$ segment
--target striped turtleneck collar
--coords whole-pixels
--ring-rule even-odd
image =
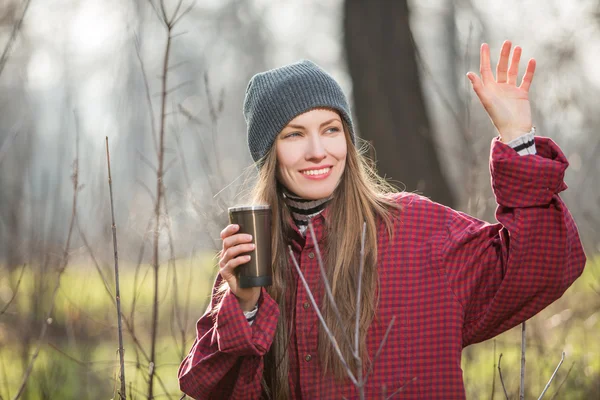
[[[283,188],[284,201],[287,205],[291,213],[293,219],[301,234],[304,236],[307,229],[309,220],[320,214],[326,207],[328,203],[333,197],[332,195],[327,198],[315,200],[307,200],[291,192],[285,188]]]

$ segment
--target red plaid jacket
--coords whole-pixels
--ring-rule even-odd
[[[547,138],[535,137],[537,155],[519,156],[516,151],[495,139],[491,151],[491,179],[498,206],[496,216],[499,223],[489,224],[414,194],[405,193],[395,196],[404,209],[395,216],[394,240],[390,242],[382,223],[379,229],[379,251],[378,272],[381,285],[377,315],[369,330],[367,349],[373,359],[392,316],[397,318],[366,387],[366,398],[379,400],[384,392],[389,396],[404,385],[403,390],[394,395],[393,399],[461,399],[465,397],[461,366],[461,352],[464,347],[491,338],[528,319],[558,298],[582,272],[586,260],[574,221],[558,193],[567,188],[562,179],[569,163],[556,144]],[[263,357],[270,347],[279,315],[278,305],[263,289],[256,318],[251,326],[247,322],[235,297],[228,292],[218,313],[213,319],[207,312],[197,323],[197,337],[178,374],[181,390],[195,399],[260,399]],[[311,306],[302,283],[298,278],[295,327],[290,354],[290,387],[293,399],[325,399],[358,398],[351,382],[340,384],[321,373],[317,345],[318,319]],[[318,283],[320,278],[313,240],[308,234],[306,240],[296,237],[292,247],[316,299],[323,298]],[[328,214],[326,210],[312,221],[317,238],[321,240]]]

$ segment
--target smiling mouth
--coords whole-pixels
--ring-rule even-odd
[[[327,167],[325,168],[314,170],[309,170],[301,171],[302,174],[310,176],[316,176],[325,175],[329,173],[331,169],[331,167]]]

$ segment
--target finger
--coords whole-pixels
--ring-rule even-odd
[[[220,235],[221,239],[225,239],[226,237],[231,236],[231,235],[239,230],[239,225],[235,224],[230,224],[221,231]]]
[[[220,272],[222,275],[225,274],[233,275],[234,273],[234,269],[241,265],[246,263],[250,261],[251,257],[252,256],[246,255],[238,257],[237,257],[228,261],[225,265],[221,270]],[[224,280],[227,277],[223,276]]]
[[[480,71],[482,79],[484,85],[490,82],[494,81],[494,79],[490,64],[490,52],[489,47],[487,43],[483,43],[481,46],[480,55]]]
[[[530,59],[527,66],[520,88],[528,92],[534,76],[536,66],[536,62],[535,59]]]
[[[242,254],[252,252],[255,248],[255,244],[244,244],[231,247],[224,252],[222,256],[222,260],[225,264],[230,260],[235,258]]]
[[[522,48],[517,45],[514,49],[509,70],[508,71],[508,79],[507,83],[516,86],[517,79],[519,67],[519,64],[522,52]]]
[[[234,246],[241,244],[248,243],[252,241],[252,235],[246,234],[235,234],[228,237],[223,240],[223,250],[226,250]]]
[[[511,42],[507,40],[503,44],[501,49],[500,56],[497,66],[496,71],[496,81],[499,83],[507,83],[507,78],[508,62],[510,54],[511,46]]]

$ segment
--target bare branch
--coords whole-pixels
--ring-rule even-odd
[[[148,186],[143,182],[138,179],[136,179],[136,183],[138,183],[148,194],[152,201],[155,201],[155,197],[154,195]]]
[[[505,396],[506,400],[509,400],[509,397],[505,386],[501,369],[501,365],[502,353],[500,353],[498,363],[498,368],[500,379]]]
[[[302,282],[313,307],[324,329],[336,352],[342,363],[345,368],[349,378],[355,386],[358,386],[358,383],[355,377],[343,356],[335,338],[330,331],[326,324],[305,278],[297,262],[292,249],[291,246],[288,246],[289,252],[292,259],[293,263]]]
[[[0,312],[0,316],[2,316],[7,310],[15,298],[18,292],[23,275],[25,270],[26,264],[24,263],[14,291],[11,297],[5,305]]]
[[[526,352],[526,322],[522,322],[522,330],[521,353],[521,360],[520,383],[520,400],[524,400],[525,394],[525,374]]]
[[[169,71],[177,68],[181,66],[189,63],[189,60],[184,60],[186,61],[179,62],[169,66],[168,69]]]
[[[5,140],[1,147],[0,148],[0,163],[1,165],[3,158],[4,160],[5,155],[9,153],[8,149],[9,149],[12,144],[16,139],[20,132],[20,129],[18,129],[13,132],[12,136]]]
[[[386,398],[386,400],[392,399],[395,395],[403,391],[406,387],[408,385],[416,381],[417,379],[417,377],[413,377],[412,379],[407,382],[401,387],[399,388]]]
[[[565,356],[565,352],[563,350],[561,357],[561,359],[548,382],[544,388],[538,399],[539,400],[541,400],[545,394],[556,375],[564,360]]]
[[[152,133],[153,142],[156,154],[158,154],[158,147],[154,112],[153,107],[148,80],[141,54],[139,39],[136,32],[134,30],[134,42],[136,53],[139,63],[142,74],[145,90],[146,99],[150,118]]]
[[[108,140],[108,136],[106,136],[106,151],[108,174],[108,178],[111,209],[112,227],[114,258],[115,280],[115,293],[117,309],[118,325],[119,354],[121,371],[120,369],[120,390],[119,395],[122,400],[126,400],[124,354],[122,328],[121,306],[118,261],[118,247],[116,231],[116,226],[114,212],[114,207],[113,194],[109,147]]]
[[[174,20],[178,13],[183,2],[183,0],[179,0],[176,7],[175,12],[174,10],[173,15],[170,20],[169,24],[172,28],[172,26],[171,22]]]
[[[573,362],[567,373],[565,377],[561,382],[551,400],[555,400],[555,399],[558,395],[560,391],[560,390],[570,374],[575,364],[575,362]]]
[[[172,27],[167,19],[163,0],[159,0],[165,24],[167,25],[167,35],[164,53],[162,70],[161,91],[162,95],[161,100],[160,123],[159,129],[158,166],[156,173],[156,197],[154,205],[154,220],[155,226],[153,238],[153,265],[154,279],[151,333],[150,331],[151,345],[149,364],[150,365],[147,396],[151,400],[154,396],[154,384],[155,370],[153,367],[156,363],[156,348],[158,337],[159,290],[159,270],[160,266],[159,254],[160,224],[163,195],[164,159],[165,149],[166,120],[166,116],[168,76],[168,68],[170,55],[171,41],[170,35]]]
[[[189,81],[185,81],[169,89],[169,90],[165,93],[170,94],[185,86],[190,84],[194,82],[193,80],[187,80]]]
[[[493,368],[492,379],[491,400],[494,400],[495,392],[496,375],[495,374],[496,366],[495,362],[496,358],[496,339],[493,339]]]
[[[315,250],[317,255],[317,259],[322,279],[325,289],[327,296],[330,302],[334,313],[341,327],[345,324],[342,318],[336,303],[326,274],[325,269],[317,239],[314,230],[313,226],[311,221],[308,221],[308,226],[313,242],[315,245]],[[344,333],[344,338],[349,346],[352,346],[352,341],[345,329],[341,331]],[[358,354],[354,354],[355,359]]]
[[[160,9],[162,16],[163,21],[167,27],[168,31],[169,30],[171,29],[171,25],[169,23],[168,16],[167,18],[166,11],[164,5],[164,0],[157,0],[159,1]]]
[[[159,11],[154,4],[155,3],[151,0],[148,0],[148,2],[151,6],[160,22],[164,24],[165,23],[164,19],[161,15]]]
[[[181,19],[182,18],[186,15],[194,8],[196,4],[196,0],[194,0],[187,9],[182,12],[177,18],[175,18],[171,25],[172,27],[176,25]]]
[[[197,117],[195,116],[181,104],[179,104],[178,107],[179,111],[187,118],[196,124],[203,127],[208,125],[205,123]]]
[[[57,275],[57,280],[51,297],[49,310],[42,326],[36,347],[25,371],[19,388],[13,400],[18,400],[25,390],[27,382],[40,351],[46,335],[48,327],[52,322],[52,316],[55,305],[56,296],[60,287],[60,283],[63,272],[65,271],[69,261],[69,254],[70,246],[74,224],[77,216],[76,212],[77,208],[77,194],[79,193],[78,174],[78,160],[79,156],[78,135],[76,141],[76,157],[73,163],[73,168],[72,181],[73,187],[72,210],[67,237],[60,266]]]
[[[186,34],[190,32],[188,31],[182,31],[184,32],[175,33],[177,34],[173,34],[169,37],[172,39],[174,39],[181,36],[185,35]]]
[[[77,219],[76,224],[80,236],[88,252],[92,259],[94,265],[103,282],[105,289],[114,305],[114,299],[113,294],[110,288],[110,286],[98,262],[88,241]]]
[[[364,268],[364,253],[366,234],[366,220],[363,225],[361,240],[359,271],[357,279],[356,307],[355,314],[355,338],[354,354],[357,367],[358,380],[360,384],[360,397],[364,399],[364,388],[362,360],[360,356],[360,344],[359,340],[360,330],[360,311],[362,287],[362,279]]]
[[[31,0],[26,0],[25,4],[22,11],[21,15],[14,25],[9,38],[4,49],[2,54],[0,57],[0,75],[1,75],[7,63],[12,47],[14,44],[17,34],[20,30],[24,19],[29,7]]]
[[[369,371],[368,371],[364,381],[365,386],[368,379],[368,378],[373,371],[374,369],[374,365],[376,364],[379,357],[387,341],[388,336],[395,322],[396,317],[394,316],[393,316],[390,321],[387,328],[383,338],[378,349],[376,353],[373,361],[369,367]]]
[[[143,161],[155,174],[157,170],[150,160],[148,160],[142,152],[136,149],[136,152],[142,161]]]
[[[165,175],[173,165],[177,162],[177,158],[174,158],[165,166],[164,171],[163,171]]]

